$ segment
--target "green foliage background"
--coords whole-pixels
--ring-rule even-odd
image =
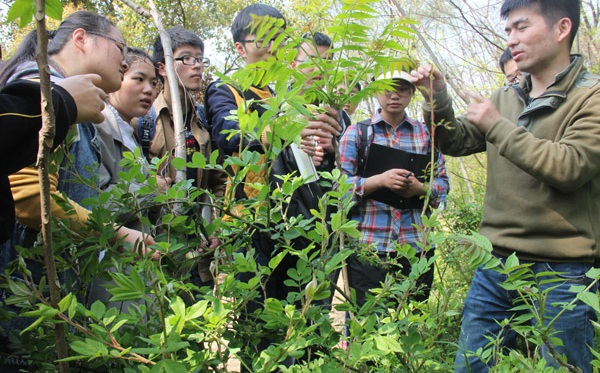
[[[283,179],[279,190],[256,184],[259,197],[243,202],[250,215],[203,224],[196,199],[206,193],[182,182],[154,199],[154,205],[166,207],[177,201],[188,211],[184,217],[168,212],[156,227],[141,213],[142,209],[128,192],[128,184],[140,179],[138,154],[129,154],[123,162],[130,169],[121,175],[121,185],[100,195],[87,228],[77,232],[59,221],[54,221],[56,260],[61,270],[76,270],[71,282],[63,283],[64,297],[56,310],[45,299],[45,283],[7,282],[13,296],[4,303],[18,307],[23,315],[35,320],[23,335],[13,334],[11,344],[25,352],[39,371],[56,371],[51,324],[59,322],[69,325],[70,358],[73,369],[81,371],[165,372],[228,371],[232,363],[241,361],[250,371],[329,372],[414,372],[451,371],[456,349],[462,306],[474,268],[483,263],[499,266],[489,259],[489,242],[477,234],[485,182],[485,161],[480,157],[448,160],[452,189],[446,208],[426,220],[424,248],[437,247],[436,274],[430,302],[418,303],[407,300],[417,277],[432,263],[420,258],[408,247],[396,248],[413,262],[413,271],[408,278],[388,278],[376,295],[363,307],[358,308],[351,294],[339,289],[340,300],[335,309],[338,315],[347,311],[353,315],[346,321],[334,317],[317,302],[330,296],[329,280],[348,255],[350,250],[334,251],[326,242],[357,236],[355,225],[346,218],[350,203],[345,196],[350,187],[338,171],[321,176],[337,187],[325,197],[311,219],[284,216],[286,203],[303,180],[292,175]],[[326,89],[298,95],[298,87],[288,83],[303,80],[287,67],[293,56],[292,44],[281,51],[278,60],[272,59],[252,69],[238,70],[228,82],[243,89],[252,83],[273,82],[276,93],[264,117],[280,128],[266,152],[271,158],[297,137],[305,122],[288,120],[307,113],[305,106],[312,94],[337,107],[350,100],[366,100],[361,112],[367,115],[372,108],[368,103],[375,88],[371,87],[351,99],[347,92],[335,92],[345,70],[352,69],[364,83],[375,69],[394,61],[429,61],[414,33],[452,35],[451,22],[434,31],[430,22],[453,10],[452,3],[407,2],[407,10],[420,22],[398,17],[398,9],[372,0],[319,2],[307,1],[271,3],[285,12],[291,25],[290,36],[297,37],[306,31],[326,31],[335,39],[337,61],[317,61],[318,66],[329,73]],[[217,50],[231,53],[228,27],[235,13],[249,2],[224,2],[156,1],[167,26],[181,24],[205,38],[214,39]],[[116,220],[114,212],[104,207],[109,202],[139,213],[140,221],[157,234],[158,248],[165,254],[159,263],[120,249],[106,223]],[[65,14],[77,9],[95,10],[114,19],[132,46],[149,47],[156,34],[154,27],[118,1],[78,1],[67,4]],[[187,278],[197,259],[188,258],[189,248],[201,244],[195,237],[200,231],[219,234],[223,244],[215,253],[215,289],[194,287]],[[268,299],[252,317],[243,316],[244,307],[264,289],[264,280],[288,255],[298,259],[297,267],[290,271],[290,283],[299,289],[283,301]],[[468,65],[451,70],[451,76],[466,86],[488,91],[502,83],[493,63],[493,53],[467,56]],[[265,267],[257,266],[251,254],[239,252],[240,247],[249,247],[249,233],[260,229],[277,238],[280,250]],[[541,358],[535,351],[522,349],[506,356],[501,350],[490,356],[499,362],[499,371],[539,371]],[[88,285],[98,277],[106,282],[111,302],[89,302],[85,295]],[[254,139],[265,123],[241,111],[237,113],[242,135]],[[247,152],[226,161],[242,168],[234,183],[248,170],[259,170],[258,154]],[[208,160],[198,154],[188,165],[180,159],[180,166],[222,170],[215,153]],[[498,269],[535,288],[536,280],[522,276],[527,270],[514,259],[509,267]],[[264,351],[247,349],[248,342],[257,342],[262,335],[274,336],[278,342]],[[552,330],[532,330],[523,325],[522,333],[539,345]],[[303,249],[293,248],[290,242],[299,236],[310,238],[315,245]],[[19,251],[25,259],[40,260],[40,248]],[[598,309],[597,298],[578,288],[581,298]],[[238,67],[239,61],[228,57],[219,69],[225,71]],[[235,279],[242,271],[256,274],[246,284]],[[306,358],[290,368],[281,365],[286,358]],[[141,194],[157,193],[153,177]],[[339,211],[327,222],[326,208],[336,206]],[[233,201],[226,199],[221,206],[228,215]],[[14,266],[27,273],[23,258]],[[106,250],[105,259],[99,262],[96,253]],[[481,49],[497,52],[493,42]],[[463,79],[464,74],[482,77],[475,80]],[[501,35],[491,35],[497,44],[501,46]],[[368,248],[354,248],[369,256]],[[86,231],[101,232],[91,236]]]

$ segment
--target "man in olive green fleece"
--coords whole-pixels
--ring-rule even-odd
[[[456,129],[437,127],[438,148],[446,155],[461,156],[486,151],[488,159],[487,187],[480,232],[491,240],[494,254],[503,261],[513,253],[536,274],[551,271],[561,275],[543,275],[542,280],[554,279],[559,282],[540,282],[539,291],[551,289],[544,307],[544,325],[564,309],[558,302],[568,303],[575,299],[576,294],[568,289],[573,285],[589,285],[592,281],[584,275],[600,256],[600,78],[586,71],[581,56],[569,54],[578,28],[581,8],[580,0],[504,0],[501,9],[512,57],[524,74],[521,83],[503,87],[494,93],[491,101],[473,93],[465,116],[455,118],[443,75],[426,65],[412,72],[412,81],[424,92],[432,86],[434,104],[426,102],[424,118],[429,118],[432,105],[435,123],[446,122]],[[455,366],[457,372],[487,372],[495,361],[482,361],[480,348],[485,349],[490,339],[501,340],[508,347],[514,346],[515,332],[509,328],[520,312],[512,310],[518,304],[518,293],[505,290],[499,285],[507,278],[494,270],[481,268],[477,269],[465,304],[461,332]],[[596,320],[594,309],[578,301],[551,325],[556,332],[552,337],[562,339],[562,345],[552,340],[540,347],[548,366],[569,365],[590,373],[594,333],[591,321]],[[508,319],[509,329],[500,325]]]

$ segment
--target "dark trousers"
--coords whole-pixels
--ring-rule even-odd
[[[258,325],[265,322],[259,318],[253,318],[252,313],[257,310],[263,308],[265,298],[274,298],[280,300],[286,300],[291,292],[299,293],[302,289],[298,287],[286,285],[285,282],[289,279],[288,270],[297,267],[298,261],[298,257],[288,254],[284,258],[272,272],[264,285],[264,290],[259,288],[259,293],[257,297],[247,303],[245,311],[240,317],[247,320],[251,320]],[[255,233],[252,238],[252,247],[254,259],[257,265],[264,266],[268,266],[269,262],[275,253],[275,243],[267,236],[261,233]],[[267,348],[271,344],[281,342],[284,337],[285,331],[267,330],[268,333],[261,337],[259,342],[255,345],[248,341],[242,349],[242,358],[250,367],[251,363],[247,357],[254,355],[258,356],[259,352]],[[241,273],[236,276],[239,281],[247,282],[255,276],[255,273]],[[315,301],[311,305],[327,308],[330,307],[331,299],[327,300]],[[289,357],[279,364],[281,364],[288,367],[294,363],[295,359]],[[296,308],[301,307],[301,302],[297,299],[295,303]],[[241,372],[247,371],[242,367]],[[261,333],[266,333],[263,329]],[[303,245],[298,242],[297,245]]]
[[[385,278],[388,273],[400,280],[409,276],[411,270],[411,266],[407,258],[402,257],[398,258],[395,251],[390,253],[379,253],[380,263],[370,263],[366,260],[360,260],[356,254],[351,255],[347,261],[348,280],[350,288],[354,289],[356,294],[356,301],[358,306],[361,307],[366,303],[366,294],[372,289],[381,287],[381,283],[385,281]],[[411,299],[418,301],[424,301],[428,299],[433,281],[434,268],[432,265],[428,270],[417,279]],[[428,259],[434,255],[434,250],[432,249],[423,255]],[[396,262],[390,262],[390,259],[396,259]]]

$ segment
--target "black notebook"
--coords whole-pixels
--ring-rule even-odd
[[[365,168],[364,177],[368,177],[382,173],[388,170],[396,168],[405,169],[412,172],[421,182],[425,182],[429,174],[428,166],[431,161],[431,154],[416,154],[374,143],[371,143],[369,149]],[[367,198],[373,199],[399,209],[419,209],[424,207],[424,200],[423,196],[417,196],[410,198],[404,198],[392,191],[386,188],[382,188],[368,195]],[[435,158],[437,161],[437,153]]]

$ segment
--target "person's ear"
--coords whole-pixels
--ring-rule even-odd
[[[243,43],[239,42],[235,42],[235,49],[241,57],[245,60],[246,60],[247,56],[247,54]]]
[[[167,78],[167,74],[165,64],[162,62],[158,62],[157,65],[158,74],[164,78],[162,79],[166,79]]]
[[[73,44],[74,45],[76,49],[83,50],[87,41],[86,35],[87,36],[89,36],[83,28],[77,28],[72,32],[72,36]]]
[[[562,42],[564,40],[569,38],[572,28],[572,23],[570,19],[565,17],[561,19],[555,24],[555,28],[557,32],[557,38],[558,42]]]

